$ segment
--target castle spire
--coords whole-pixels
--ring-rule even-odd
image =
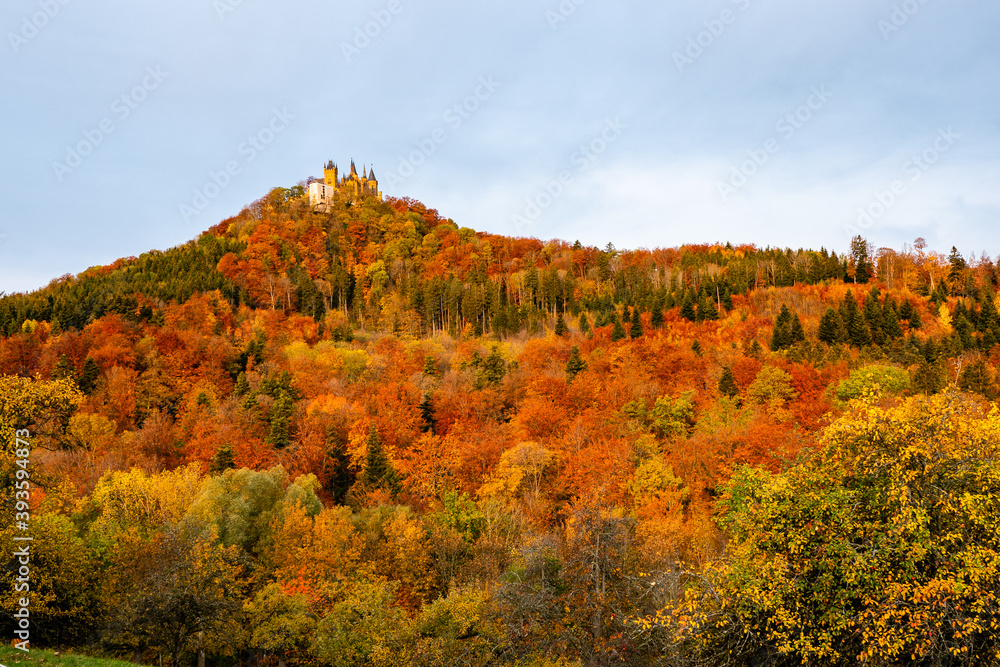
[[[351,164],[351,175],[356,177],[357,175],[355,164],[353,159],[352,157]]]

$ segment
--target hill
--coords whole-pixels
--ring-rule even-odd
[[[873,649],[844,625],[830,631],[818,601],[815,644],[781,644],[780,622],[812,628],[813,618],[792,617],[782,595],[746,574],[789,559],[788,546],[751,512],[780,508],[781,489],[817,490],[816,511],[781,535],[826,523],[859,478],[873,491],[850,506],[873,508],[857,535],[842,521],[844,555],[890,523],[947,506],[956,527],[994,518],[989,468],[973,483],[957,479],[989,458],[996,441],[986,407],[998,394],[997,268],[992,261],[911,249],[874,249],[857,237],[843,253],[721,244],[629,251],[475,232],[410,199],[338,199],[322,214],[309,208],[299,187],[277,189],[188,244],[63,277],[39,291],[0,298],[0,422],[5,450],[3,549],[13,549],[17,427],[30,431],[33,488],[26,503],[35,537],[33,642],[83,645],[95,641],[122,655],[264,659],[300,664],[478,664],[564,658],[588,664],[681,664],[746,648],[748,662],[779,664],[780,651],[815,657],[841,644],[847,661]],[[986,494],[981,514],[943,502],[892,515],[902,491],[839,451],[905,427],[950,460],[927,489],[956,487]],[[1000,581],[949,537],[881,573],[955,571],[953,580]],[[907,652],[993,651],[993,633],[957,629],[943,643],[905,644]],[[849,623],[864,624],[878,594],[837,574],[832,596],[860,595]],[[973,586],[952,595],[978,595],[954,623],[985,623],[994,602]],[[801,562],[802,582],[830,569],[822,542]],[[903,545],[953,525],[939,518],[925,532],[893,533]],[[718,609],[696,595],[715,586],[736,606]],[[707,634],[698,614],[720,614],[720,635]],[[970,433],[947,439],[959,418]],[[905,598],[922,610],[927,591]]]

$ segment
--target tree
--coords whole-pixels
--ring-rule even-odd
[[[725,366],[718,382],[718,389],[721,394],[729,397],[730,398],[735,398],[738,394],[738,389],[733,372],[731,367]]]
[[[859,235],[852,239],[850,251],[850,259],[853,270],[854,280],[855,284],[867,284],[872,276],[872,264],[869,251],[869,243]]]
[[[105,579],[104,599],[113,611],[112,628],[117,635],[136,647],[151,646],[167,652],[174,665],[178,665],[183,652],[213,647],[221,651],[234,649],[232,638],[238,635],[238,621],[243,602],[240,582],[242,575],[239,552],[235,547],[222,547],[192,525],[169,527],[150,542],[129,540],[115,553],[110,576]]]
[[[441,373],[438,367],[435,359],[433,355],[427,354],[424,359],[423,374],[429,377],[440,377]]]
[[[557,317],[557,319],[554,332],[556,336],[563,337],[568,335],[569,331],[564,318],[562,312],[560,312]]]
[[[235,467],[234,462],[234,451],[232,445],[227,444],[220,445],[210,462],[209,473],[213,475],[220,474]]]
[[[994,501],[1000,492],[1000,444],[993,419],[956,394],[907,399],[886,410],[875,397],[858,405],[823,432],[821,453],[782,474],[749,468],[740,469],[724,490],[722,526],[729,537],[730,561],[717,564],[704,581],[713,587],[693,587],[687,599],[697,611],[686,619],[672,617],[701,635],[705,649],[742,637],[759,656],[776,651],[800,663],[845,664],[993,664],[1000,648],[1000,630],[995,621],[1000,610],[1000,506]],[[718,619],[698,627],[709,616]]]
[[[570,357],[566,365],[566,371],[567,381],[570,382],[581,372],[586,369],[586,364],[580,356],[579,348],[576,346],[572,346]]]
[[[613,322],[613,329],[611,335],[611,342],[617,342],[626,338],[626,333],[620,319],[616,314],[612,314]]]
[[[643,331],[638,307],[633,307],[632,312],[629,333],[629,338],[636,339],[642,337]]]
[[[680,311],[680,315],[681,317],[690,321],[694,321],[698,318],[695,309],[694,301],[689,290],[684,295],[684,296]]]
[[[833,345],[841,341],[843,326],[837,311],[830,306],[821,318],[819,327],[818,336],[819,340],[830,345]]]
[[[579,330],[582,335],[589,335],[591,332],[591,328],[590,323],[586,314],[581,312],[579,320]]]
[[[100,376],[100,369],[97,363],[92,356],[88,356],[85,360],[81,376],[78,383],[80,388],[85,394],[90,395],[96,387],[97,382]]]
[[[431,402],[431,398],[429,393],[423,395],[424,396],[419,408],[421,414],[422,424],[421,430],[426,433],[434,433],[434,426],[433,407]]]
[[[374,426],[372,426],[367,440],[367,449],[365,461],[360,480],[367,492],[383,488],[393,495],[398,494],[402,489],[400,475],[389,460],[384,450],[382,440]]]

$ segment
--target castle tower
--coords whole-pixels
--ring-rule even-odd
[[[324,170],[324,180],[325,184],[336,189],[337,185],[338,169],[331,159]]]

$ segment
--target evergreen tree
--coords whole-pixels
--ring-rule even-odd
[[[567,382],[571,382],[581,372],[586,369],[586,364],[580,356],[579,348],[577,346],[573,346],[571,350],[571,354],[566,366]]]
[[[690,321],[696,321],[697,317],[695,310],[694,301],[689,291],[685,292],[680,311],[680,315],[681,317]]]
[[[910,308],[910,312],[907,318],[909,329],[914,330],[921,329],[923,325],[921,317],[918,308],[911,306]],[[908,301],[906,305],[910,305]]]
[[[653,301],[651,312],[650,325],[653,329],[658,329],[662,327],[664,320],[663,314],[664,306],[663,300],[658,294]]]
[[[250,393],[251,389],[245,372],[241,371],[238,376],[233,392],[234,395],[240,397],[245,396]]]
[[[613,328],[611,336],[611,342],[617,342],[626,338],[626,333],[617,314],[613,314]]]
[[[820,321],[818,336],[819,340],[830,345],[834,345],[842,339],[842,325],[840,317],[834,308],[829,307],[822,317]]]
[[[585,313],[581,313],[579,319],[579,329],[582,335],[587,335],[591,334],[591,329],[589,321],[587,316]]]
[[[53,379],[73,378],[75,374],[75,369],[72,363],[65,354],[61,354],[58,359],[53,369],[52,375]]]
[[[481,388],[486,385],[495,386],[499,385],[507,373],[507,367],[505,362],[496,345],[492,346],[491,353],[485,358],[473,364],[479,367],[479,373],[477,381],[477,387]],[[474,356],[474,360],[478,358],[478,352]]]
[[[988,368],[983,359],[979,358],[974,362],[965,366],[962,370],[960,375],[958,384],[962,390],[979,394],[991,401],[996,400],[997,396],[996,389],[993,382]]]
[[[266,442],[278,449],[282,449],[290,445],[290,423],[294,410],[294,402],[291,396],[286,392],[281,392],[269,412],[270,430]]]
[[[423,424],[422,425],[422,431],[426,433],[434,433],[435,425],[433,415],[433,408],[431,402],[430,394],[426,393],[419,407]]]
[[[752,342],[748,351],[748,355],[755,358],[759,358],[763,350],[762,346],[756,338]]]
[[[775,321],[770,347],[771,351],[777,351],[785,348],[791,345],[791,327],[792,317],[791,313],[786,304],[783,304],[780,312]]]
[[[694,353],[698,356],[702,356],[702,351],[703,353],[702,347],[699,340],[695,339],[692,343],[691,348]]]
[[[718,387],[720,394],[733,398],[737,396],[738,392],[738,388],[736,383],[734,374],[730,366],[725,366],[719,380]]]
[[[789,338],[789,345],[794,345],[806,342],[806,336],[798,314],[794,314],[789,329],[788,340]]]
[[[630,338],[635,339],[639,338],[643,335],[643,331],[640,318],[639,307],[633,307],[629,333]]]
[[[222,473],[227,470],[235,467],[234,452],[232,445],[228,444],[222,444],[216,451],[210,461],[209,473],[214,476]]]
[[[365,490],[370,491],[378,489],[384,489],[395,495],[401,491],[401,481],[400,476],[389,460],[384,450],[383,443],[376,429],[372,425],[367,441],[367,450],[365,462],[361,477]]]
[[[888,299],[883,307],[882,318],[883,331],[887,340],[894,340],[902,337],[903,333],[900,321],[899,313]]]
[[[560,312],[557,317],[557,319],[554,332],[556,336],[561,337],[565,337],[568,335],[569,331],[563,316],[562,312]]]
[[[868,250],[868,242],[859,235],[852,239],[851,244],[851,260],[854,270],[854,282],[858,284],[867,284],[872,276],[872,265]]]
[[[86,394],[92,393],[100,376],[100,369],[93,357],[88,356],[85,361],[82,373],[78,384],[81,390]]]
[[[699,312],[700,318],[705,321],[718,321],[720,316],[715,303],[712,299],[709,298],[704,300],[703,313]]]
[[[427,354],[425,358],[423,369],[423,374],[428,377],[440,377],[440,370],[438,369],[436,361],[433,355]]]

